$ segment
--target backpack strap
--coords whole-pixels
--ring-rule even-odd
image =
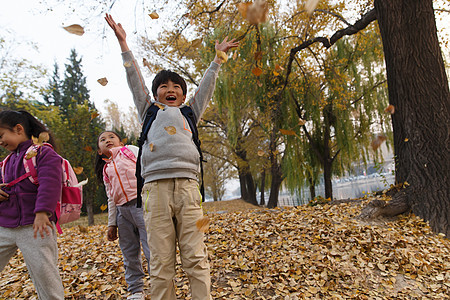
[[[142,199],[141,194],[144,183],[144,179],[142,178],[141,171],[141,163],[142,147],[146,139],[151,126],[156,117],[157,114],[160,108],[156,105],[153,102],[147,110],[145,118],[142,126],[142,130],[140,136],[138,140],[138,145],[139,149],[138,156],[136,162],[136,167],[137,189],[137,206],[138,208],[142,206]]]
[[[201,180],[200,190],[202,198],[202,203],[205,199],[204,183],[203,176],[204,173],[203,168],[203,162],[205,161],[201,149],[201,142],[198,135],[197,122],[196,116],[195,115],[191,107],[189,106],[185,106],[181,108],[180,109],[180,110],[183,115],[187,120],[191,129],[193,141],[196,146],[199,153],[200,158]]]
[[[136,158],[134,154],[128,147],[125,146],[120,149],[120,150],[126,157],[134,162],[136,162]]]
[[[2,183],[4,183],[4,181],[5,169],[6,163],[9,159],[11,157],[12,153],[11,153],[1,162],[0,163],[1,169]]]

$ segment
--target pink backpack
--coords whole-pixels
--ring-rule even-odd
[[[61,199],[57,204],[56,211],[57,221],[56,226],[58,233],[62,233],[60,225],[77,220],[80,216],[83,199],[82,186],[86,182],[79,183],[75,173],[68,160],[62,158],[62,164],[63,176],[62,181],[63,183]],[[23,162],[26,173],[8,184],[7,187],[12,186],[21,181],[27,178],[34,184],[39,185],[38,181],[36,167],[36,156],[29,155],[32,151],[37,152],[41,145],[32,144],[27,150],[23,158]],[[12,154],[11,152],[1,163],[2,178],[4,178],[4,169],[7,161]],[[43,143],[43,145],[53,148],[49,143]]]

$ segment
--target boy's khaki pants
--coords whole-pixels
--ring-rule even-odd
[[[176,258],[176,241],[179,246],[182,266],[190,281],[192,300],[202,300],[211,299],[210,292],[210,273],[207,250],[204,241],[204,234],[200,232],[196,226],[197,220],[203,217],[201,198],[196,180],[183,178],[173,178],[154,181],[143,185],[142,197],[146,227],[151,256],[150,266],[151,300],[172,300],[176,299],[174,283]]]

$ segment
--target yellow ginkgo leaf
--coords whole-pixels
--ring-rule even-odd
[[[381,146],[381,144],[388,138],[383,134],[379,134],[372,140],[371,145],[372,149],[375,150],[379,147]]]
[[[295,135],[296,133],[292,130],[280,129],[280,132],[284,135]]]
[[[123,138],[122,141],[123,144],[127,144],[128,139],[127,138]]]
[[[406,138],[405,137],[404,142],[408,142],[409,140],[410,139]]]
[[[209,217],[205,216],[196,221],[196,226],[199,231],[204,233],[205,232],[209,229],[210,220]]]
[[[154,147],[153,143],[150,143],[149,146],[150,151],[153,152]]]
[[[108,207],[106,204],[104,204],[100,206],[100,208],[102,212],[106,210]]]
[[[154,104],[160,108],[158,109],[160,109],[164,110],[165,108],[165,106],[160,103],[156,103]]]
[[[151,67],[149,63],[146,59],[147,58],[143,58],[143,65],[147,67],[150,71],[152,70]]]
[[[49,133],[47,132],[42,132],[38,135],[40,136],[37,138],[33,136],[32,135],[32,140],[34,144],[38,145],[42,145],[43,143],[48,141],[49,139]]]
[[[307,0],[307,2],[305,4],[305,9],[309,15],[311,15],[316,7],[319,1],[320,0]]]
[[[306,121],[302,119],[299,119],[299,125],[302,126],[306,124]]]
[[[235,60],[236,60],[238,56],[237,50],[236,52],[235,50],[232,57],[234,61]]]
[[[390,114],[394,114],[395,112],[395,108],[394,106],[390,104],[384,111],[390,113]]]
[[[164,128],[167,132],[169,135],[172,135],[176,134],[176,128],[173,126],[167,126],[169,127],[164,127]]]
[[[263,70],[261,68],[257,67],[255,67],[252,71],[252,73],[256,76],[260,76],[262,74]]]
[[[83,27],[77,24],[74,24],[69,26],[63,27],[63,28],[70,33],[73,34],[81,36],[85,33],[83,32],[85,32]]]
[[[126,67],[127,68],[132,66],[132,62],[131,61],[127,61],[123,63],[124,67]]]
[[[201,45],[202,41],[202,39],[200,38],[196,39],[194,39],[191,43],[191,47],[196,48],[197,48]]]
[[[228,57],[226,53],[222,51],[218,50],[216,50],[216,53],[217,57],[221,59],[223,61],[221,62],[226,62],[228,59]]]
[[[29,151],[25,157],[26,160],[27,158],[27,160],[37,155],[37,152],[33,150],[32,150],[30,151]]]
[[[99,116],[99,113],[97,112],[95,112],[91,114],[91,120],[92,120]]]
[[[259,87],[262,87],[263,85],[258,79],[256,82]]]
[[[105,77],[99,79],[96,81],[102,85],[102,86],[106,86],[108,82],[107,78]]]
[[[82,167],[74,167],[73,169],[75,173],[75,174],[79,175],[83,172],[84,168]]]
[[[153,19],[158,19],[159,17],[159,15],[155,12],[153,12],[148,15]]]
[[[257,155],[258,153],[258,156],[262,157],[263,155],[264,157],[265,153],[263,150],[258,150]]]

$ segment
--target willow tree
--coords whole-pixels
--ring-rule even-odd
[[[291,118],[297,130],[295,137],[304,140],[309,146],[308,154],[313,154],[314,158],[306,156],[309,163],[319,163],[319,165],[313,165],[313,169],[321,169],[323,173],[325,192],[325,197],[332,199],[332,174],[341,175],[346,171],[352,171],[352,164],[360,162],[366,163],[370,158],[375,156],[371,152],[371,140],[378,134],[390,136],[391,132],[388,116],[384,111],[388,105],[384,78],[381,43],[378,33],[373,28],[353,37],[337,43],[334,47],[322,55],[320,47],[311,47],[310,51],[314,52],[314,62],[298,63],[294,71],[296,76],[290,84],[293,106]],[[306,168],[306,179],[314,178]],[[293,169],[293,176],[299,171]]]

